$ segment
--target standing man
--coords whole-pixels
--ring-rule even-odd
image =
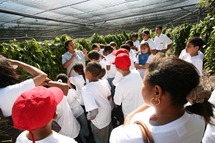
[[[157,50],[161,52],[165,52],[164,53],[171,48],[172,44],[172,41],[169,37],[162,33],[162,26],[157,26],[155,31],[156,31],[157,36],[156,36],[154,40],[156,47]]]

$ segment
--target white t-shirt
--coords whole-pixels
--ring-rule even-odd
[[[145,41],[145,40],[142,40],[141,43],[142,44],[145,42],[147,42],[149,44],[150,50],[156,49],[156,46],[153,40],[149,38],[149,39]],[[139,47],[139,51],[141,51],[140,46]]]
[[[103,68],[104,68],[106,72],[102,79],[107,79],[108,76],[107,75],[106,62],[107,61],[101,60],[100,59],[99,63],[102,67]]]
[[[77,62],[81,62],[85,68],[85,62],[86,64],[85,57],[82,51],[77,50],[75,51],[77,55],[76,56],[72,62],[69,66],[68,68],[67,66],[67,75],[71,69]],[[63,64],[69,60],[72,56],[72,54],[68,51],[62,55],[62,64]],[[77,74],[78,73],[74,72],[74,69],[72,72],[72,76],[76,76]]]
[[[131,62],[130,70],[136,69],[135,68],[134,63],[136,60],[136,52],[135,54],[134,50],[131,49],[129,53]]]
[[[69,104],[70,108],[72,111],[75,117],[76,118],[80,116],[80,115],[84,113],[84,111],[80,104],[77,100],[76,97],[77,99],[77,94],[76,90],[72,89],[69,89],[67,96],[66,96],[68,104]]]
[[[106,82],[103,82],[103,80],[98,80],[100,81],[92,82],[88,83],[87,85],[82,88],[82,94],[84,101],[85,107],[87,112],[91,111],[95,109],[98,109],[98,113],[95,119],[91,120],[92,123],[99,129],[101,129],[109,125],[111,121],[111,105],[107,97],[111,95],[110,88],[108,87]]]
[[[215,126],[213,125],[208,124],[203,138],[202,141],[202,143],[215,143]],[[215,90],[214,90],[209,100],[209,102],[210,102],[215,105]],[[211,119],[213,123],[214,125],[215,123],[215,118],[211,118]],[[213,113],[215,114],[215,109],[213,109]]]
[[[45,138],[41,140],[35,142],[38,143],[77,143],[74,139],[63,135],[59,134],[54,131],[52,131],[52,134]],[[32,143],[32,140],[29,140],[27,137],[28,131],[23,131],[18,137],[16,141],[16,143]]]
[[[110,66],[110,70],[107,70],[108,78],[114,78],[116,74],[117,70],[116,71],[116,66],[113,64],[112,63],[114,62],[115,58],[115,56],[111,53],[109,54],[105,57],[106,59],[106,65]]]
[[[198,55],[194,56],[191,57],[190,54],[186,53],[186,52],[185,48],[183,51],[182,49],[180,56],[179,54],[179,58],[193,64],[197,69],[199,73],[200,76],[204,75],[203,74],[203,62],[204,54],[200,51],[198,51]]]
[[[133,42],[133,46],[137,47],[138,49],[140,45],[140,41],[139,40],[135,40],[137,41]]]
[[[4,116],[7,117],[12,115],[12,109],[13,105],[16,100],[22,93],[35,87],[35,85],[33,79],[30,79],[26,80],[20,83],[8,86],[4,88],[0,88],[0,107],[2,111]]]
[[[131,124],[123,126],[120,126],[114,129],[111,134],[110,139],[110,143],[143,143],[142,134],[140,127],[136,124],[132,124],[136,121],[141,121],[145,123],[152,135],[155,143],[164,143],[162,142],[169,143],[200,143],[203,135],[204,133],[205,123],[204,118],[198,115],[194,114],[189,114],[185,112],[183,116],[176,120],[167,124],[159,126],[153,126],[149,123],[149,119],[152,114],[156,112],[155,111],[153,107],[151,107],[142,112],[139,113],[134,116],[131,121]]]
[[[59,125],[61,126],[61,130],[59,132],[60,134],[71,137],[72,138],[76,138],[78,135],[80,130],[80,126],[78,122],[74,116],[71,109],[70,110],[70,106],[68,104],[66,96],[64,96],[60,103],[57,106],[57,112],[58,116],[56,120]]]
[[[84,105],[83,99],[82,96],[82,92],[81,91],[84,86],[85,82],[85,81],[82,75],[75,75],[77,76],[70,77],[69,80],[72,84],[76,86],[77,98],[78,102],[82,105]]]
[[[161,50],[169,48],[168,47],[168,45],[172,43],[172,41],[169,37],[164,34],[161,33],[159,37],[157,35],[154,40],[156,47],[157,50]]]
[[[143,82],[141,77],[140,76],[139,72],[135,70],[131,70],[131,72],[127,75],[121,78],[121,79],[116,86],[114,98],[114,103],[117,105],[121,105],[122,103],[122,110],[125,118],[130,112],[131,112],[138,107],[144,103],[143,98],[141,93],[142,89],[142,84]]]

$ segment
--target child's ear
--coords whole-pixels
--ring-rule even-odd
[[[55,111],[53,118],[55,120],[56,120],[58,116],[56,112]]]

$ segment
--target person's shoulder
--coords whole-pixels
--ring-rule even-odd
[[[77,143],[74,139],[60,134],[53,131],[53,136],[56,140],[57,138],[56,143]]]
[[[143,139],[142,141],[142,133],[139,126],[136,124],[128,124],[130,125],[120,126],[112,130],[110,138],[110,143],[129,143],[133,142],[138,143],[142,143]]]
[[[62,56],[62,57],[66,56],[71,55],[69,51],[65,52]]]

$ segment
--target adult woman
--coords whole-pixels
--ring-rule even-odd
[[[22,93],[39,85],[45,81],[47,77],[47,75],[43,72],[35,67],[32,66],[27,64],[20,61],[8,59],[0,55],[0,108],[2,112],[4,117],[8,117],[12,115],[12,107],[15,101]],[[20,75],[15,67],[17,66],[21,68],[27,72],[32,75],[32,78],[26,80],[22,80]],[[15,130],[15,135],[10,135],[15,137],[12,138],[14,139],[18,135],[16,131]]]
[[[70,71],[74,65],[78,62],[82,62],[82,63],[85,67],[85,63],[87,59],[88,61],[87,50],[85,49],[83,49],[83,52],[78,50],[75,50],[75,48],[74,44],[72,40],[69,40],[65,42],[65,47],[68,51],[62,55],[62,63],[64,68],[67,68],[67,73],[68,75]],[[78,75],[73,71],[71,75],[72,76]]]
[[[204,89],[199,84],[199,77],[198,73],[193,65],[174,57],[169,57],[161,59],[157,62],[151,63],[147,72],[146,70],[142,92],[143,97],[146,104],[140,107],[129,115],[128,116],[129,119],[132,115],[131,122],[133,124],[126,125],[123,127],[119,127],[113,130],[111,135],[110,142],[113,143],[143,143],[142,134],[140,128],[137,124],[133,123],[136,121],[142,121],[148,128],[151,133],[154,140],[157,143],[165,142],[166,143],[189,143],[200,142],[203,135],[206,123],[211,123],[210,117],[213,116],[212,104],[207,101],[210,96],[210,92],[202,90]],[[188,101],[192,104],[185,109],[185,105]],[[136,113],[140,111],[144,112]]]

